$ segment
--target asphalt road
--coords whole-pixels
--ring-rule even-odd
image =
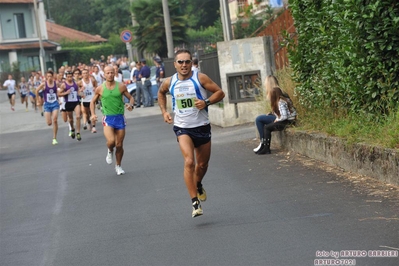
[[[127,175],[117,176],[113,167],[105,163],[106,148],[101,126],[97,126],[99,133],[83,132],[81,143],[67,136],[67,127],[61,121],[57,146],[51,146],[52,132],[40,115],[32,111],[26,112],[18,102],[16,112],[11,111],[7,102],[1,102],[0,108],[0,266],[86,266],[113,265],[258,265],[285,266],[326,265],[328,259],[342,259],[343,265],[399,265],[399,200],[359,192],[351,185],[340,181],[334,171],[328,171],[294,160],[287,160],[285,154],[272,149],[273,155],[256,156],[251,150],[256,146],[253,124],[228,128],[212,127],[213,142],[210,166],[203,183],[209,198],[202,205],[205,215],[191,219],[191,203],[182,178],[183,162],[171,126],[164,123],[157,107],[139,109],[127,114],[128,122],[124,157],[122,165]],[[381,254],[370,252],[374,250],[388,251]],[[394,257],[371,257],[374,255],[389,255]]]

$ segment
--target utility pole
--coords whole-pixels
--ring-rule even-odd
[[[50,11],[50,7],[49,0],[47,0],[47,4],[48,18],[49,20],[53,20],[52,19]]]
[[[228,0],[220,0],[221,18],[221,20],[223,28],[224,41],[228,41],[232,40],[232,35],[231,24],[229,8],[228,4]]]
[[[174,54],[173,39],[170,20],[170,15],[168,5],[168,1],[166,0],[162,0],[163,10],[164,19],[165,29],[166,38],[167,44],[168,58],[174,58]]]
[[[39,39],[39,44],[40,48],[39,55],[40,66],[42,74],[43,75],[45,74],[44,67],[44,62],[45,52],[43,48],[42,37],[40,23],[38,11],[37,4],[37,0],[34,0],[34,9],[35,17],[37,32]]]
[[[143,56],[141,52],[139,53],[136,47],[135,46],[131,46],[132,50],[132,60],[133,62],[135,57],[138,60],[140,60]],[[131,7],[134,0],[130,0],[130,10],[132,22],[132,26],[134,27],[137,26],[137,23],[135,19],[134,15],[132,11],[132,7]],[[134,38],[135,39],[137,39],[135,32],[133,32]]]

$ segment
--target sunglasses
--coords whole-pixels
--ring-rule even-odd
[[[181,65],[184,63],[188,65],[189,64],[193,61],[191,60],[176,60],[177,63]]]

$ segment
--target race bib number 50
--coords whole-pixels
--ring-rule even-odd
[[[195,99],[196,98],[186,98],[182,99],[177,99],[177,103],[178,109],[182,110],[185,109],[192,108],[194,107]]]

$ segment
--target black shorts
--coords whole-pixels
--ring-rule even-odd
[[[15,95],[15,91],[14,93],[7,93],[9,100],[11,100],[13,94],[14,95]]]
[[[21,98],[23,99],[28,96],[26,95],[28,94],[21,94]]]
[[[85,108],[89,108],[90,106],[90,102],[82,102],[82,104]]]
[[[181,135],[188,135],[192,140],[194,144],[194,147],[198,147],[209,142],[211,139],[211,127],[209,123],[208,125],[206,125],[194,128],[182,128],[175,126],[174,125],[173,129],[177,137]]]
[[[80,104],[78,103],[80,102],[66,102],[65,105],[65,111],[70,112],[74,111],[75,107]]]

